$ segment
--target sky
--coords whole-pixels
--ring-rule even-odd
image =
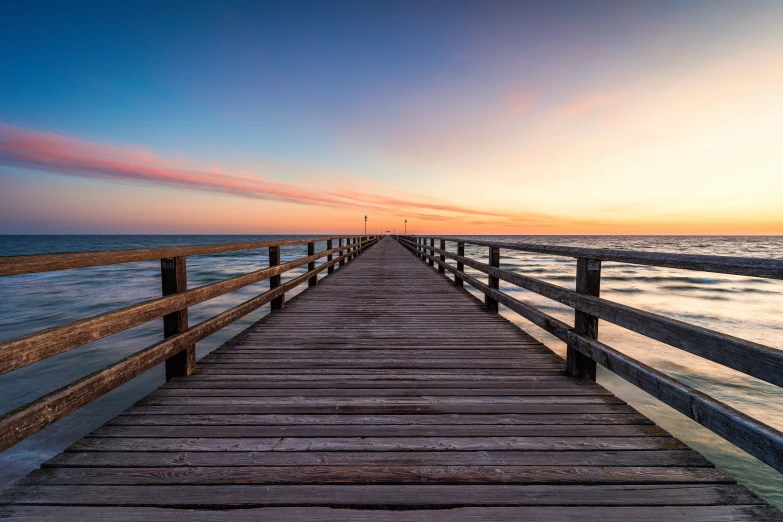
[[[43,2],[0,2],[0,234],[192,234],[361,233],[367,215],[368,231],[460,234],[783,234],[783,1],[704,1],[399,1]]]

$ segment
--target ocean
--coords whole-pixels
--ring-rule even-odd
[[[601,297],[783,350],[783,281],[606,262],[602,266]],[[0,340],[6,339],[160,296],[159,261],[143,262],[0,278]],[[783,389],[601,321],[598,339],[776,428],[783,431]],[[4,375],[0,376],[0,413],[8,411],[162,339],[162,323],[159,319]],[[597,381],[711,460],[715,465],[773,504],[783,508],[783,475],[600,367]],[[15,481],[164,382],[163,370],[160,366],[112,392],[38,434],[0,454],[0,488]],[[783,236],[466,236],[481,239],[588,247],[783,259]],[[0,256],[287,239],[301,236],[210,236],[0,236]],[[266,249],[188,257],[188,283],[191,288],[255,270],[268,264]],[[576,260],[501,250],[501,267],[574,289]],[[268,289],[268,282],[264,281],[189,309],[191,325],[208,318]],[[514,286],[501,282],[501,289],[555,317],[572,323],[574,310]],[[197,344],[197,357],[201,357],[269,312],[268,305]],[[501,313],[564,357],[566,347],[557,339],[501,306]],[[305,244],[282,248],[282,262],[306,255]],[[487,248],[466,246],[466,256],[486,262]],[[285,275],[284,280],[305,272],[304,266]],[[307,288],[302,285],[288,296]],[[325,249],[323,241],[315,249]]]

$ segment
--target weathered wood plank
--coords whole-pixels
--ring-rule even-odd
[[[265,451],[291,452],[306,451],[492,451],[507,450],[554,451],[595,450],[599,451],[620,450],[669,450],[688,449],[685,445],[671,437],[572,437],[364,437],[353,437],[283,438],[279,437],[263,438],[242,437],[238,438],[83,438],[65,450],[70,452],[97,451]]]
[[[266,426],[250,425],[118,425],[104,426],[90,433],[88,437],[156,438],[215,437],[221,438],[232,437],[434,437],[567,437],[574,433],[573,425],[385,425],[355,425],[287,425]],[[669,435],[663,429],[653,425],[582,425],[579,429],[580,434],[587,437],[660,437]]]
[[[182,257],[161,260],[161,272],[162,292],[163,296],[180,293],[187,291],[186,258]],[[196,372],[196,360],[195,343],[165,360],[165,370],[166,380],[178,377],[186,377]],[[163,316],[163,330],[164,339],[183,332],[188,329],[188,312],[187,307]]]
[[[315,466],[319,465],[342,466],[372,465],[381,466],[401,465],[406,466],[423,465],[456,466],[641,466],[713,467],[702,455],[690,450],[531,451],[422,451],[368,452],[362,451],[240,452],[176,451],[171,452],[113,451],[65,452],[44,463],[43,467],[96,467],[225,466]]]
[[[348,485],[295,485],[277,486],[273,485],[159,486],[77,486],[35,485],[25,486],[26,495],[17,498],[13,489],[0,495],[0,502],[43,505],[174,506],[192,508],[213,508],[298,505],[323,506],[372,506],[379,507],[402,506],[518,506],[522,505],[553,506],[573,505],[602,506],[740,505],[763,504],[761,500],[748,492],[744,487],[732,485],[674,485],[598,485],[594,486],[572,485],[505,485],[501,487],[489,485]]]
[[[374,426],[405,425],[425,426],[447,424],[456,425],[567,425],[622,424],[653,425],[652,421],[637,413],[609,413],[531,414],[526,415],[510,414],[501,415],[493,414],[469,415],[454,414],[434,415],[421,414],[417,415],[294,415],[272,414],[261,415],[243,414],[182,414],[162,415],[134,414],[132,410],[109,421],[105,426],[120,425],[231,425],[235,426],[244,425],[262,426],[267,425],[306,425],[315,426],[327,424],[354,424]]]
[[[436,466],[428,465],[406,466],[319,466],[179,467],[93,468],[53,468],[36,471],[26,479],[25,484],[70,485],[210,485],[287,484],[492,484],[695,484],[735,484],[731,478],[713,468],[683,467],[510,466]]]
[[[696,522],[727,522],[761,520],[775,522],[783,520],[774,508],[761,505],[729,505],[725,506],[707,506],[605,507],[583,506],[575,507],[553,506],[497,507],[460,507],[397,511],[385,511],[374,509],[342,509],[334,507],[275,507],[240,509],[231,509],[231,519],[240,522],[267,520],[294,522],[309,522],[315,520],[326,522],[351,522],[372,520],[379,522],[450,522],[457,520],[516,522],[523,520],[548,520],[590,522],[626,522],[630,520],[641,522],[658,522],[665,520]],[[226,511],[169,509],[157,507],[39,506],[0,506],[0,516],[8,520],[59,522],[64,519],[88,522],[137,522],[153,520],[164,522],[182,521],[184,517],[193,522],[225,522]]]

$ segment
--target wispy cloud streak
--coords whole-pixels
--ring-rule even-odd
[[[183,167],[181,162],[160,156],[143,149],[105,145],[50,133],[36,131],[0,123],[0,165],[37,169],[65,175],[144,184],[164,185],[271,201],[338,208],[352,207],[379,210],[387,212],[406,211],[428,219],[464,219],[477,216],[498,219],[508,217],[503,213],[480,210],[452,204],[397,197],[376,193],[358,191],[343,187],[332,187],[324,191],[315,191],[296,184],[264,179]],[[386,194],[394,191],[390,187]]]

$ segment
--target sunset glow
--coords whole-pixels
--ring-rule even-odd
[[[508,234],[783,234],[783,3],[777,1],[663,3],[659,2],[445,3],[316,3],[262,8],[258,3],[105,6],[87,11],[55,4],[43,9],[31,2],[0,9],[0,233],[329,233],[361,231],[367,214],[369,231],[401,229],[407,218],[409,232]]]

